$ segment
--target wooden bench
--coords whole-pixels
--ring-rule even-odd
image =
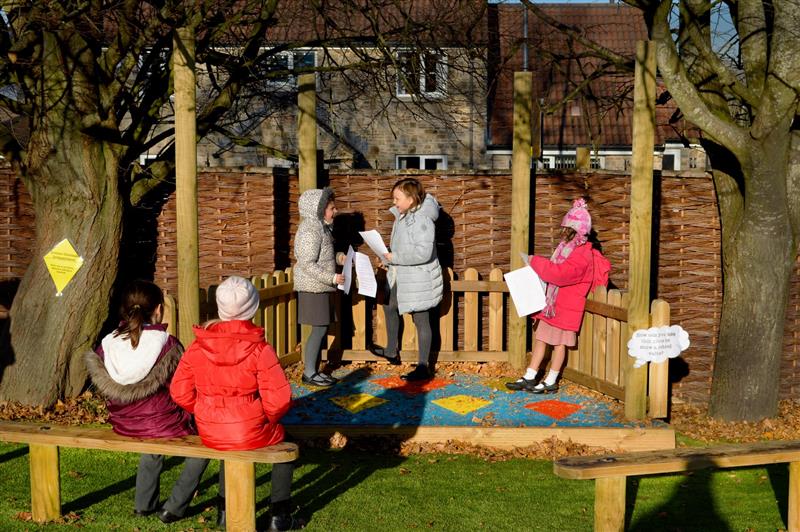
[[[753,466],[782,463],[789,463],[788,522],[788,532],[800,532],[800,441],[773,441],[748,444],[723,445],[705,448],[688,448],[642,452],[614,455],[563,458],[554,462],[554,473],[562,478],[575,479],[595,479],[595,510],[594,531],[599,532],[624,530],[625,520],[626,477],[633,476],[673,473],[711,468],[727,468]]]
[[[299,455],[297,444],[286,442],[260,449],[245,451],[219,451],[205,447],[196,435],[178,438],[140,439],[118,435],[109,428],[93,428],[51,425],[17,422],[0,422],[0,441],[29,444],[32,520],[41,523],[59,518],[61,514],[59,464],[59,447],[68,447],[215,459],[224,460],[226,471],[225,479],[227,531],[255,532],[255,463],[280,463],[294,461]]]

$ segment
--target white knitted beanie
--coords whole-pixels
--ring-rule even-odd
[[[222,320],[250,320],[255,314],[259,306],[259,295],[258,291],[250,281],[238,276],[230,276],[218,286],[216,293],[216,299],[219,317]]]

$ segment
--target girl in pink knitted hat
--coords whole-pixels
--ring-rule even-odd
[[[506,387],[512,390],[526,390],[536,394],[557,392],[558,388],[557,381],[566,356],[566,348],[575,345],[582,320],[586,297],[597,286],[606,285],[611,264],[588,240],[591,229],[591,218],[584,199],[576,199],[562,221],[562,239],[550,258],[530,256],[530,265],[547,284],[546,295],[546,305],[543,310],[531,317],[537,321],[535,332],[535,342],[529,366],[525,374],[516,381],[506,383]],[[548,345],[553,347],[549,372],[539,383],[536,379]]]

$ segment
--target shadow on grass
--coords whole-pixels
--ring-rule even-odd
[[[2,463],[13,460],[19,458],[28,454],[28,448],[29,447],[25,446],[6,453],[0,454],[0,463]]]
[[[686,474],[683,481],[677,484],[666,503],[640,517],[626,529],[631,531],[646,532],[657,530],[720,532],[726,532],[730,530],[729,526],[717,510],[711,491],[711,484],[712,476],[715,470],[709,469],[703,469]],[[635,492],[632,498],[626,498],[626,522],[630,522],[636,496]],[[628,480],[628,485],[637,484],[641,479]]]
[[[136,467],[133,467],[131,476],[109,485],[105,485],[94,491],[67,502],[62,505],[62,516],[73,512],[77,513],[103,501],[112,496],[120,494],[126,491],[135,489],[136,479]],[[184,459],[179,457],[167,457],[164,462],[163,473],[182,464]],[[130,512],[134,510],[132,498]],[[191,511],[190,507],[190,512],[186,512],[188,516]]]
[[[301,514],[309,518],[348,491],[365,481],[378,470],[396,467],[406,461],[400,452],[403,443],[415,436],[423,417],[426,401],[427,389],[423,383],[381,388],[380,392],[372,393],[364,386],[373,376],[373,368],[361,368],[350,373],[335,386],[317,391],[296,399],[300,424],[287,425],[287,431],[303,434],[302,428],[313,428],[314,437],[297,438],[301,448],[299,463],[315,466],[294,479],[292,501],[301,508]],[[357,394],[368,394],[371,406],[359,409],[358,398],[368,399]],[[268,498],[258,502],[258,509],[268,506]],[[396,410],[402,396],[403,411]],[[352,399],[355,403],[347,404],[346,398]]]
[[[770,483],[774,493],[780,515],[783,522],[788,527],[789,475],[789,464],[774,464],[765,466]]]

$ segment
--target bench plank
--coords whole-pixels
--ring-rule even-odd
[[[670,473],[697,470],[708,468],[720,468],[741,467],[800,461],[800,441],[772,441],[747,444],[722,445],[711,448],[687,448],[671,450],[651,451],[614,455],[563,458],[554,462],[554,473],[559,477],[571,479],[592,479]]]
[[[297,445],[290,442],[283,442],[272,446],[246,451],[221,451],[205,447],[198,436],[189,436],[174,438],[141,439],[118,435],[109,428],[67,426],[14,422],[0,422],[0,440],[13,443],[52,445],[60,447],[67,447],[168,455],[175,456],[231,460],[259,463],[281,463],[293,461],[300,456]]]

